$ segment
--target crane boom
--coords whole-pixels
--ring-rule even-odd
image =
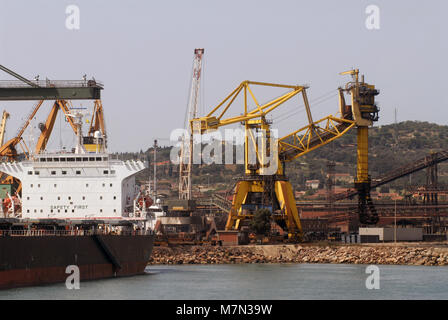
[[[9,113],[5,110],[4,109],[2,116],[2,118],[0,128],[0,146],[3,145],[4,141],[5,134],[6,128],[6,124],[7,120],[9,117]]]
[[[52,132],[54,125],[59,109],[63,110],[67,120],[72,128],[76,136],[77,133],[77,127],[72,118],[70,112],[67,105],[67,101],[63,100],[56,100],[52,108],[48,117],[47,118],[46,123],[40,126],[41,132],[37,143],[36,144],[35,151],[36,155],[46,149],[47,144]]]
[[[291,161],[336,139],[343,135],[357,124],[352,120],[344,118],[338,118],[330,115],[306,126],[278,140],[279,146],[279,157],[281,161]],[[319,124],[325,124],[322,126]]]
[[[11,75],[21,81],[27,84],[32,87],[36,88],[40,86],[39,85],[35,83],[34,83],[20,75],[2,65],[0,65],[0,70],[2,70],[7,73]]]
[[[179,199],[190,200],[192,196],[192,185],[191,176],[193,156],[193,133],[191,129],[188,137],[182,137],[179,167]],[[198,113],[199,93],[202,71],[202,60],[204,53],[204,49],[197,49],[194,50],[194,54],[192,78],[190,94],[187,113],[188,121],[186,124],[187,130],[191,119],[196,118]]]
[[[94,105],[94,109],[90,123],[89,131],[88,132],[89,136],[94,136],[95,131],[100,131],[104,139],[104,145],[107,149],[107,136],[105,122],[104,117],[104,113],[102,105],[101,100],[95,100]]]
[[[11,160],[15,158],[17,155],[16,146],[22,139],[23,132],[24,132],[35,115],[41,106],[44,100],[40,100],[33,108],[24,123],[23,123],[15,137],[11,139],[4,144],[0,147],[0,157],[6,157]]]

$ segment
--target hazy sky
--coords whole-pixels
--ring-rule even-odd
[[[272,0],[264,1],[225,0],[133,1],[41,1],[0,0],[0,63],[29,78],[39,74],[41,79],[81,79],[84,73],[106,84],[102,94],[111,151],[136,151],[148,148],[154,138],[168,139],[172,129],[182,127],[188,99],[194,47],[205,48],[202,111],[209,110],[243,80],[250,80],[291,84],[310,84],[308,92],[314,119],[335,113],[337,109],[337,97],[333,95],[323,103],[313,106],[313,100],[336,89],[350,79],[337,74],[356,66],[380,91],[380,125],[394,122],[394,109],[398,108],[398,121],[417,120],[448,124],[447,72],[448,68],[447,19],[448,1],[365,1],[361,0],[327,1]],[[30,102],[0,102],[0,109],[7,109],[11,114],[7,135],[11,137],[34,104]],[[302,111],[278,123],[274,122],[282,135],[294,130],[307,122]],[[367,5],[376,4],[380,10],[380,30],[368,30],[365,25]],[[80,8],[80,30],[66,29],[66,7],[73,4]],[[295,100],[277,113],[281,115],[299,108],[299,103]],[[279,91],[261,91],[262,96],[276,97]],[[0,72],[0,80],[12,78]],[[60,122],[64,127],[60,132],[69,130],[66,124]],[[46,118],[48,111],[43,111],[41,118]],[[236,105],[235,113],[241,112]],[[92,103],[82,102],[86,107]]]

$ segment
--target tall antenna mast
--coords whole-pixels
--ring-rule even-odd
[[[154,191],[153,189],[154,195],[154,203],[158,202],[157,201],[157,182],[156,184],[157,178],[156,174],[157,172],[157,146],[158,148],[157,140],[154,140],[154,146],[153,144],[154,154],[154,182],[153,180],[154,186]]]
[[[190,200],[192,196],[192,190],[191,175],[193,155],[193,133],[190,128],[189,124],[191,119],[197,118],[199,97],[199,93],[202,69],[202,58],[204,54],[204,49],[200,49],[196,48],[194,51],[194,55],[192,76],[189,101],[188,106],[188,110],[186,122],[186,129],[191,133],[189,137],[183,137],[181,149],[179,168],[179,199]]]

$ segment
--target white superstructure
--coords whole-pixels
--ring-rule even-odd
[[[142,161],[124,161],[111,159],[107,153],[54,153],[34,155],[33,160],[18,162],[0,163],[0,171],[19,179],[22,184],[22,191],[21,204],[22,218],[37,219],[46,219],[50,218],[82,220],[87,219],[103,219],[146,218],[144,217],[136,217],[134,213],[134,200],[138,192],[135,183],[135,175],[146,167]]]
[[[147,213],[146,214],[148,222],[148,227],[152,230],[156,229],[156,224],[160,219],[158,218],[166,216],[166,212],[163,209],[160,199],[157,199],[155,204],[154,204],[147,209]]]

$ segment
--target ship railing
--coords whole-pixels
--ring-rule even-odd
[[[104,86],[102,82],[94,80],[84,80],[36,80],[30,81],[39,87],[46,88],[71,88],[90,87],[94,87],[103,88]],[[0,80],[0,88],[30,88],[30,85],[19,80]]]
[[[94,230],[0,230],[0,236],[62,236],[81,236],[104,235],[149,235],[153,234],[153,230],[144,230],[122,231],[116,231]]]

